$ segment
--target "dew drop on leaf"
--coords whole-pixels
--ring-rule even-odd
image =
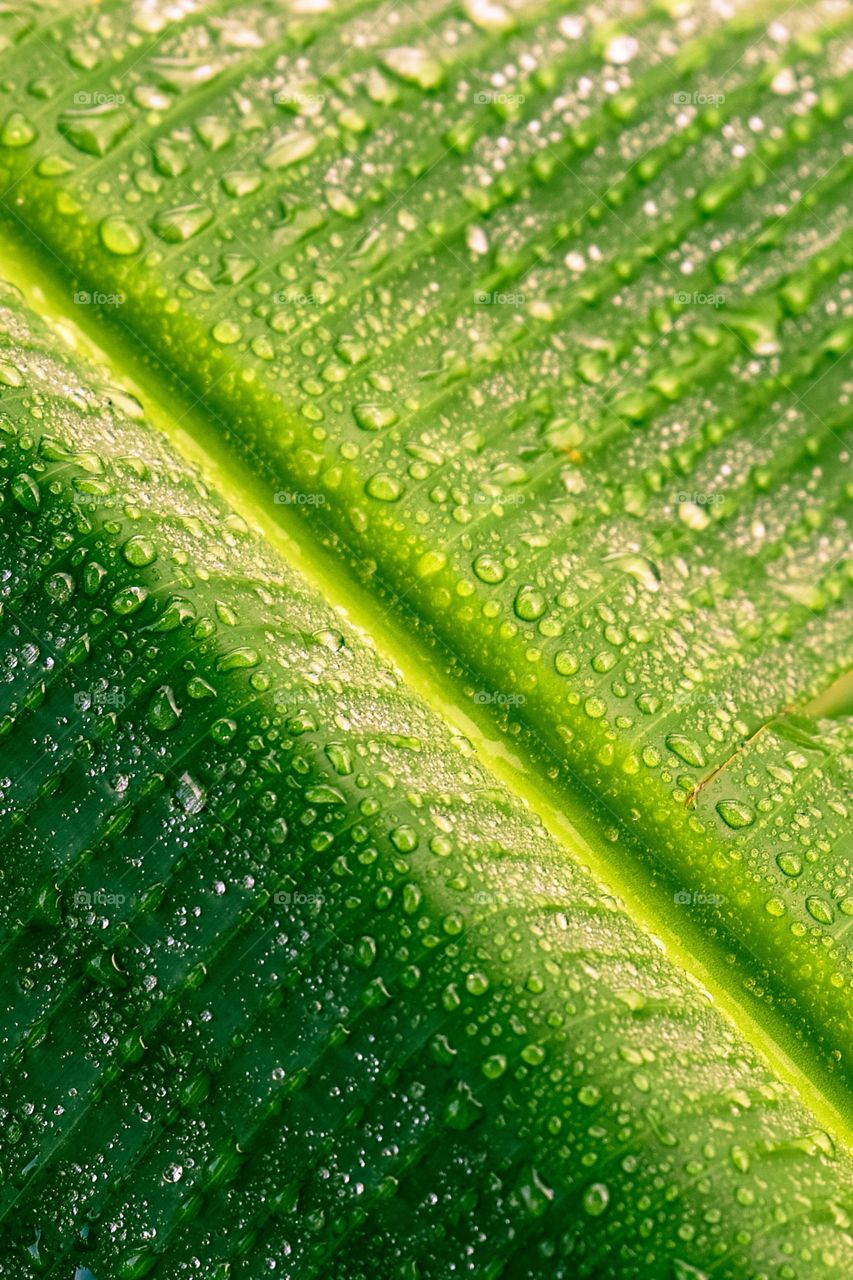
[[[143,244],[143,235],[136,225],[126,218],[117,216],[110,216],[103,219],[99,227],[99,235],[102,245],[112,254],[118,256],[129,256],[138,252]]]
[[[159,731],[165,732],[174,728],[178,722],[181,712],[175,700],[174,693],[170,686],[162,686],[154,695],[149,705],[148,714],[148,721],[151,726]]]
[[[597,1217],[604,1213],[609,1203],[609,1190],[605,1184],[598,1182],[590,1185],[585,1191],[582,1198],[583,1209],[590,1216]]]
[[[741,801],[733,799],[722,799],[716,805],[716,810],[727,826],[734,829],[744,828],[752,825],[755,820],[755,813],[748,805]]]

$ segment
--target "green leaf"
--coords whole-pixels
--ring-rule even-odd
[[[21,1274],[175,1275],[199,1258],[203,1275],[262,1274],[271,1256],[297,1275],[447,1275],[465,1254],[480,1275],[761,1275],[777,1264],[795,1229],[804,1277],[850,1256],[842,1206],[850,1197],[852,1163],[708,997],[545,830],[364,644],[144,421],[136,403],[56,350],[56,338],[8,296],[0,313],[4,358],[26,376],[4,395],[3,616],[3,868],[5,1185],[0,1204],[8,1248]],[[810,754],[824,745],[799,723],[755,740],[752,755]],[[723,793],[734,803],[756,765],[745,752]],[[827,766],[820,803],[834,804],[834,775]],[[766,815],[755,840],[770,841],[775,815]],[[806,866],[794,879],[806,894],[815,878]]]
[[[453,13],[377,10],[365,45],[362,8],[304,18],[259,9],[240,38],[196,15],[140,35],[129,9],[89,20],[87,55],[42,102],[33,89],[55,54],[33,35],[21,93],[33,99],[30,141],[0,148],[11,215],[44,244],[89,301],[137,347],[207,419],[266,488],[263,504],[306,517],[315,544],[331,544],[357,575],[371,578],[404,627],[441,648],[483,716],[522,737],[535,772],[580,825],[627,885],[640,874],[659,921],[681,933],[674,892],[725,896],[711,923],[723,976],[733,953],[753,1009],[838,1099],[850,1081],[852,962],[837,925],[762,910],[779,889],[772,850],[761,867],[730,855],[735,810],[692,805],[703,784],[760,729],[828,688],[850,662],[848,353],[851,333],[841,300],[850,281],[851,251],[840,194],[851,173],[844,149],[846,12],[796,10],[783,36],[761,6],[726,20],[714,11],[662,61],[655,51],[674,36],[666,13],[639,14],[636,33],[527,5]],[[821,813],[822,877],[830,898],[845,894],[849,863],[836,863],[837,820]],[[775,779],[759,774],[748,807],[773,803]],[[560,105],[582,71],[590,74],[573,116]],[[94,134],[83,146],[78,116]]]
[[[9,296],[0,333],[4,461],[3,784],[5,1003],[3,1227],[17,1270],[83,1280],[158,1275],[426,1276],[812,1277],[849,1265],[850,1163],[828,1134],[848,1111],[851,1048],[849,606],[849,236],[844,223],[847,10],[820,4],[796,9],[638,6],[617,21],[547,3],[426,3],[140,11],[125,4],[5,15],[0,165],[11,274],[42,308],[91,332],[151,403],[168,401],[170,444],[127,392],[59,353],[58,337]],[[245,515],[234,515],[210,487],[218,465]],[[284,563],[293,555],[315,581],[307,586]]]

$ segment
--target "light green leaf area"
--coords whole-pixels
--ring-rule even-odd
[[[850,1114],[851,961],[850,453],[849,6],[626,2],[604,9],[515,0],[148,5],[8,7],[0,17],[0,268],[108,351],[114,373],[84,366],[10,289],[0,312],[3,585],[0,771],[4,1054],[0,1104],[0,1262],[26,1278],[379,1279],[793,1280],[847,1273],[853,1263],[851,1161],[836,1140]],[[266,529],[277,519],[296,537],[317,581],[302,582]],[[172,411],[169,439],[123,385],[126,372]],[[418,694],[427,664],[455,712],[441,717]],[[215,466],[235,472],[238,515],[214,491]]]

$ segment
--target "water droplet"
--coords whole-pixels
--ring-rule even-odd
[[[36,172],[43,177],[49,178],[65,176],[74,171],[74,166],[62,157],[50,154],[43,157],[36,166]]]
[[[350,197],[341,187],[326,187],[325,193],[327,201],[332,209],[341,216],[354,221],[361,217],[361,209],[357,202]]]
[[[705,764],[705,758],[701,748],[694,740],[682,734],[673,733],[666,736],[665,742],[668,749],[689,765],[699,768]]]
[[[690,501],[683,501],[679,503],[678,512],[679,519],[690,529],[697,532],[707,528],[711,521],[711,516],[709,510]]]
[[[328,743],[325,747],[325,753],[337,773],[343,776],[353,774],[353,765],[352,754],[346,745],[339,743]]]
[[[262,184],[264,178],[258,173],[243,171],[235,171],[224,175],[220,180],[224,191],[233,198],[240,199],[257,191]]]
[[[497,584],[505,578],[505,569],[501,561],[496,557],[486,554],[480,554],[473,563],[474,572],[481,581],[490,584]]]
[[[149,705],[148,712],[148,722],[154,728],[163,732],[173,729],[177,723],[182,713],[178,707],[171,686],[162,686],[155,694]]]
[[[689,1263],[676,1257],[673,1261],[673,1276],[674,1280],[712,1280],[707,1272],[703,1271]]]
[[[825,925],[831,925],[835,918],[834,912],[832,906],[824,900],[815,896],[811,896],[806,899],[806,907],[810,915],[818,922]]]
[[[425,90],[437,89],[444,81],[444,71],[442,65],[433,55],[423,48],[408,46],[402,46],[387,51],[381,60],[384,67],[402,80]]]
[[[199,203],[185,205],[162,211],[156,215],[151,224],[155,232],[168,243],[178,243],[188,240],[206,228],[213,219],[213,212],[206,206]]]
[[[543,1217],[554,1197],[554,1190],[546,1185],[543,1181],[535,1167],[531,1167],[523,1176],[518,1186],[518,1193],[527,1212],[534,1217]]]
[[[444,1120],[448,1127],[460,1131],[469,1129],[483,1117],[484,1113],[483,1105],[476,1099],[469,1086],[464,1081],[458,1081],[455,1086],[446,1104],[444,1111]]]
[[[117,256],[127,256],[137,253],[143,245],[143,237],[141,232],[134,223],[123,217],[111,216],[103,219],[99,227],[99,236],[102,244],[109,252]]]
[[[578,659],[574,654],[567,650],[562,650],[557,652],[554,659],[554,665],[557,673],[566,676],[574,675],[579,670],[580,664]]]
[[[202,144],[210,151],[215,152],[221,150],[231,141],[232,135],[231,129],[227,122],[217,116],[203,116],[196,120],[193,127]]]
[[[478,996],[485,994],[489,987],[489,981],[485,974],[475,971],[468,974],[465,981],[466,988],[471,995]]]
[[[716,810],[725,823],[731,828],[736,829],[744,828],[752,825],[755,820],[755,815],[751,808],[741,801],[733,799],[724,799],[717,803]]]
[[[524,584],[517,592],[514,603],[514,611],[519,618],[526,621],[534,621],[541,617],[546,609],[546,600],[541,591],[531,584]]]
[[[60,604],[69,600],[74,593],[74,581],[69,573],[57,573],[49,577],[45,585],[46,594],[56,603]]]
[[[187,684],[187,693],[189,697],[195,700],[201,700],[217,696],[215,688],[200,676],[192,676]]]
[[[119,590],[111,601],[111,608],[115,613],[126,616],[136,612],[143,604],[149,595],[146,589],[138,585],[132,585]]]
[[[0,130],[0,145],[12,149],[20,149],[30,145],[39,137],[36,129],[20,111],[13,111],[7,115]]]
[[[600,1102],[602,1095],[600,1088],[592,1084],[588,1084],[580,1087],[577,1094],[578,1100],[582,1105],[589,1107],[595,1106]]]
[[[318,139],[306,131],[295,131],[285,135],[277,141],[273,145],[263,158],[262,163],[264,168],[271,171],[279,171],[289,167],[313,154],[318,144]]]
[[[83,587],[86,594],[92,596],[96,595],[98,592],[107,572],[105,568],[95,561],[91,561],[85,567],[83,575]]]
[[[217,670],[221,672],[227,672],[235,670],[251,668],[257,666],[260,661],[260,656],[254,648],[240,647],[221,655],[217,661]]]
[[[605,1212],[609,1202],[609,1191],[604,1183],[592,1183],[583,1194],[582,1201],[584,1211],[591,1216],[599,1216]]]
[[[390,836],[391,842],[397,850],[403,853],[409,853],[414,851],[418,845],[418,837],[416,832],[411,826],[405,825],[401,825],[391,831]]]
[[[403,910],[406,915],[415,915],[420,908],[423,900],[423,894],[420,888],[416,885],[408,882],[403,889],[402,902],[403,900]]]
[[[368,968],[373,965],[377,957],[378,951],[377,944],[374,938],[370,936],[364,936],[359,939],[354,948],[354,954],[356,962],[363,968]]]
[[[404,487],[396,477],[386,472],[377,472],[365,483],[365,490],[370,497],[385,502],[397,502],[404,493]]]
[[[128,563],[136,567],[143,567],[152,563],[157,557],[157,553],[150,541],[142,536],[137,535],[130,538],[122,547],[122,555]]]
[[[27,473],[21,473],[13,478],[11,485],[12,498],[23,508],[30,513],[36,513],[39,509],[41,502],[41,495],[37,482]]]
[[[398,416],[395,410],[389,406],[384,406],[373,403],[367,403],[354,406],[352,412],[357,423],[363,430],[377,431],[395,424],[398,420]]]
[[[130,128],[131,120],[127,112],[116,104],[107,102],[88,107],[69,109],[61,114],[57,123],[58,131],[78,150],[94,156],[103,156],[115,147]]]
[[[614,564],[632,577],[650,592],[658,591],[660,584],[660,573],[656,565],[646,557],[633,553],[616,552],[603,557],[604,562]]]
[[[210,734],[214,741],[221,744],[226,744],[232,741],[236,734],[238,726],[234,720],[227,718],[221,718],[212,724],[210,730]]]
[[[793,852],[783,852],[777,855],[776,860],[777,864],[784,874],[791,877],[799,876],[802,872],[803,868],[802,858],[797,854]]]
[[[230,345],[238,341],[242,335],[242,331],[239,325],[232,321],[228,320],[220,320],[213,327],[211,331],[214,340],[223,345]]]
[[[445,567],[447,563],[447,555],[442,551],[429,550],[422,555],[418,561],[417,570],[418,574],[422,579],[433,575]]]

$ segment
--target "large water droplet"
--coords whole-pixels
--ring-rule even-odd
[[[384,406],[373,403],[355,405],[352,411],[356,421],[363,430],[376,431],[392,425],[398,421],[398,416],[395,410],[389,406]]]
[[[695,767],[702,767],[705,763],[705,758],[701,747],[693,739],[678,733],[668,734],[665,740],[667,748],[686,763]]]
[[[152,563],[157,558],[157,552],[149,540],[139,535],[130,538],[122,547],[122,554],[127,562],[136,567],[143,567]]]
[[[546,607],[546,600],[541,591],[532,584],[524,584],[517,592],[514,603],[514,611],[519,618],[526,621],[535,621],[544,614]]]
[[[206,206],[199,203],[185,205],[162,211],[156,215],[152,223],[153,229],[161,238],[169,243],[178,243],[188,240],[206,228],[213,219],[213,212]]]
[[[385,502],[397,502],[403,494],[404,488],[400,481],[394,476],[385,472],[377,472],[365,483],[365,490],[370,497]]]
[[[173,729],[178,722],[181,712],[175,700],[173,690],[168,686],[162,686],[155,694],[151,701],[148,711],[148,721],[153,728],[163,732]]]
[[[806,907],[810,915],[818,922],[825,925],[831,925],[835,918],[834,912],[832,906],[823,899],[816,896],[811,896],[806,899]]]
[[[0,130],[0,145],[12,149],[20,149],[28,146],[38,137],[38,133],[34,125],[19,111],[13,111],[7,115]]]
[[[585,1191],[582,1198],[583,1209],[589,1216],[599,1216],[605,1212],[609,1202],[609,1191],[604,1183],[593,1183]]]
[[[38,484],[28,473],[21,473],[13,478],[11,485],[12,498],[23,508],[27,511],[33,513],[37,512],[41,503],[41,496]]]
[[[734,830],[750,826],[755,820],[755,815],[752,809],[742,801],[734,799],[723,799],[717,803],[716,810],[725,823]]]
[[[262,163],[267,170],[274,171],[280,171],[310,156],[315,150],[318,144],[318,139],[312,134],[302,131],[296,131],[286,135],[275,142],[263,158]]]
[[[382,58],[382,64],[395,75],[402,80],[425,90],[438,88],[444,80],[444,70],[439,60],[427,50],[419,47],[405,46],[389,50]]]
[[[79,150],[91,155],[102,156],[115,147],[130,128],[131,122],[129,115],[119,105],[112,103],[99,103],[94,106],[70,109],[61,114],[57,123],[58,131]]]
[[[143,244],[143,236],[139,229],[130,221],[121,217],[111,216],[103,219],[99,228],[99,236],[102,244],[109,252],[117,256],[129,256],[139,251]]]

